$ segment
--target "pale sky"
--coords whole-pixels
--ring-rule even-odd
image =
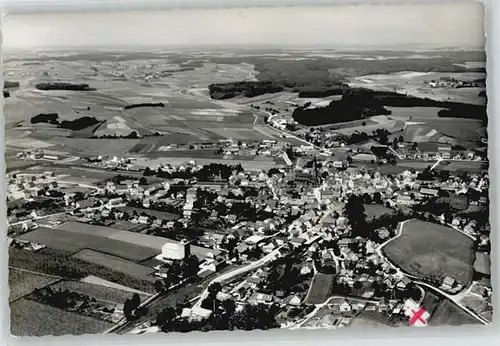
[[[337,48],[368,45],[393,48],[399,45],[403,48],[473,47],[480,48],[484,47],[483,8],[478,2],[453,4],[371,5],[312,7],[283,7],[279,8],[265,7],[222,9],[187,9],[147,12],[130,11],[118,13],[66,13],[12,14],[3,19],[3,44],[5,48],[27,48],[130,45],[136,46],[199,45],[262,45],[331,46]]]

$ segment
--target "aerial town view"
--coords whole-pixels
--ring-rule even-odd
[[[490,241],[486,69],[480,5],[465,5],[433,5],[432,12],[415,5],[398,20],[368,15],[365,21],[346,24],[339,19],[365,15],[371,8],[362,6],[335,11],[328,8],[302,9],[302,24],[288,29],[298,34],[280,46],[271,37],[285,37],[270,26],[250,43],[232,44],[231,34],[252,39],[247,21],[272,18],[275,10],[284,18],[295,17],[295,9],[250,9],[230,33],[219,24],[232,10],[220,10],[203,33],[188,31],[199,14],[194,10],[181,10],[174,15],[185,24],[182,48],[172,44],[178,36],[165,33],[141,45],[139,40],[160,22],[173,25],[173,14],[124,14],[143,17],[144,26],[135,37],[118,18],[109,19],[111,29],[89,25],[89,32],[78,29],[86,17],[39,16],[40,31],[19,46],[34,16],[14,16],[5,23],[3,62],[5,145],[11,333],[17,336],[104,334],[135,334],[227,330],[376,328],[478,324],[491,324]],[[331,42],[305,39],[314,23],[327,17],[320,30],[336,30],[340,24],[353,35],[332,35]],[[433,23],[442,13],[463,13],[468,17],[455,34],[445,27],[453,22]],[[414,28],[395,35],[380,34],[366,45],[350,46],[375,30],[398,31],[403,24]],[[77,47],[70,46],[78,34],[88,41]],[[214,38],[203,46],[193,38]],[[43,35],[63,30],[50,41]],[[385,11],[400,11],[395,4]]]

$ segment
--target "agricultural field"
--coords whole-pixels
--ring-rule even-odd
[[[129,276],[144,280],[151,280],[155,279],[151,275],[154,271],[152,268],[146,267],[127,260],[88,249],[83,249],[72,256],[84,261],[106,267],[115,271],[127,274]]]
[[[96,61],[73,60],[66,56],[64,62],[56,57],[39,65],[25,65],[18,61],[9,61],[4,66],[8,77],[22,81],[20,87],[11,91],[11,97],[7,98],[5,107],[7,145],[27,149],[37,141],[40,147],[54,148],[75,154],[82,154],[99,152],[105,155],[122,155],[129,152],[138,152],[136,145],[143,139],[109,139],[89,140],[91,136],[123,136],[135,131],[140,138],[158,132],[162,136],[153,138],[159,141],[177,143],[181,142],[210,141],[228,138],[243,140],[280,139],[279,135],[273,131],[268,133],[254,129],[256,117],[252,108],[232,102],[210,99],[207,88],[209,84],[253,78],[254,68],[252,64],[240,63],[230,64],[200,63],[191,68],[184,68],[176,63],[169,62],[165,59],[125,60],[117,62],[111,56],[109,61],[102,60]],[[94,117],[103,124],[75,131],[67,130],[45,123],[31,124],[30,118],[39,113],[57,113],[60,120],[74,120],[84,116]],[[88,91],[48,90],[43,91],[36,89],[35,84],[42,82],[51,82],[55,79],[71,83],[84,83],[97,90]],[[163,107],[140,107],[125,110],[125,106],[140,103],[162,103]],[[86,59],[86,56],[75,56],[74,59]],[[143,67],[135,69],[138,65]]]
[[[455,325],[476,324],[480,324],[480,322],[461,309],[451,302],[447,300],[443,300],[434,312],[431,317],[429,324],[431,326]]]
[[[69,221],[64,223],[57,226],[56,229],[64,230],[65,231],[88,235],[94,236],[107,237],[118,231],[114,228],[103,226],[91,225],[84,223],[72,221]]]
[[[112,225],[112,228],[119,230],[134,232],[140,232],[148,228],[150,227],[148,225],[140,224],[136,224],[126,221],[119,220],[115,220]]]
[[[65,230],[40,227],[40,228],[21,236],[17,239],[25,240],[46,245],[51,248],[58,250],[73,252],[77,252],[86,248],[131,260],[132,261],[140,261],[153,256],[157,255],[160,251],[153,248],[136,245],[132,242],[126,242],[112,239],[108,237],[71,232]]]
[[[402,321],[397,321],[390,318],[377,311],[364,311],[360,313],[360,314],[353,318],[353,320],[349,326],[350,327],[361,329],[362,328],[384,328],[402,326],[406,325],[401,322]]]
[[[386,74],[377,74],[360,76],[351,78],[348,84],[353,87],[360,87],[378,90],[396,91],[402,93],[406,93],[413,96],[443,101],[451,101],[465,103],[484,104],[484,99],[478,96],[479,92],[485,89],[476,87],[470,88],[430,88],[424,84],[425,81],[436,80],[442,77],[452,77],[461,80],[471,81],[476,79],[485,78],[486,73],[470,72],[463,72],[459,73],[402,71],[401,72]]]
[[[390,118],[398,120],[417,122],[429,121],[430,120],[438,119],[438,112],[445,108],[431,107],[400,107],[386,106],[386,108],[392,112]]]
[[[10,314],[11,334],[18,336],[46,336],[48,330],[52,336],[59,336],[69,334],[76,335],[101,333],[110,328],[112,324],[107,322],[60,309],[23,298],[10,305]]]
[[[332,274],[317,273],[313,278],[309,291],[305,300],[305,304],[319,304],[324,302],[330,296],[333,283],[334,279],[334,275]]]
[[[395,133],[401,131],[405,125],[402,121],[390,120],[387,121],[379,122],[373,124],[369,124],[344,128],[333,130],[334,133],[340,134],[348,136],[358,132],[360,133],[364,132],[370,134],[375,131],[379,129],[385,129],[391,133]]]
[[[365,204],[364,206],[365,210],[366,220],[369,221],[376,219],[383,215],[390,215],[395,213],[395,210],[386,207],[382,205],[374,204]]]
[[[128,292],[120,289],[98,285],[81,281],[66,281],[66,280],[54,284],[50,286],[53,290],[67,290],[82,293],[91,297],[95,298],[100,301],[105,302],[121,305],[126,301],[124,300],[131,298],[133,294],[132,292]],[[148,295],[143,293],[139,295],[142,300],[147,299]]]
[[[8,280],[10,292],[9,298],[9,302],[16,300],[30,293],[35,289],[44,287],[49,285],[60,280],[58,277],[14,268],[9,268],[9,278]]]
[[[464,324],[476,324],[480,323],[449,300],[430,291],[427,291],[423,299],[422,306],[430,313],[429,326],[457,325]]]
[[[45,248],[37,252],[33,252],[11,248],[9,250],[9,266],[47,274],[53,276],[58,276],[73,280],[80,280],[90,275],[98,277],[105,277],[106,279],[118,284],[145,292],[150,293],[154,292],[154,288],[152,284],[153,280],[150,279],[146,280],[136,278],[124,273],[117,272],[112,269],[72,257],[72,253],[64,251],[55,250],[50,248]]]
[[[451,162],[445,166],[445,169],[450,171],[461,172],[476,173],[488,172],[489,164],[485,162],[467,161],[453,161]]]
[[[414,219],[406,222],[403,227],[402,234],[387,244],[383,250],[390,260],[405,271],[422,279],[440,284],[447,275],[466,286],[470,285],[472,279],[474,254],[473,249],[473,241],[463,234],[448,227]]]
[[[142,297],[146,298],[151,296],[151,294],[125,286],[116,283],[97,277],[93,275],[90,275],[80,280],[82,282],[98,286],[108,287],[127,292],[132,293],[137,293]]]

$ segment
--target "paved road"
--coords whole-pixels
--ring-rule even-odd
[[[286,245],[284,244],[277,248],[267,255],[256,261],[255,261],[244,267],[239,268],[233,271],[225,273],[217,277],[209,283],[207,287],[202,293],[199,300],[195,304],[192,308],[199,308],[203,300],[207,297],[208,293],[208,287],[213,284],[217,282],[222,283],[234,277],[248,272],[256,269],[276,259],[279,254],[279,250],[283,248]],[[312,227],[317,229],[324,219],[330,214],[327,211],[321,218],[316,226]],[[319,239],[321,236],[318,235],[310,239],[305,244],[308,245]]]
[[[275,259],[278,255],[280,249],[284,247],[284,245],[282,245],[267,255],[256,261],[255,261],[244,267],[239,268],[233,271],[228,272],[221,275],[217,277],[208,284],[206,289],[203,291],[198,300],[194,305],[193,308],[199,308],[202,302],[208,295],[208,287],[215,283],[222,283],[234,277],[248,272],[256,269],[262,266]]]
[[[380,303],[376,300],[374,300],[362,298],[356,298],[345,296],[340,296],[336,295],[329,298],[323,303],[319,304],[316,304],[316,306],[314,310],[303,318],[302,320],[296,323],[289,327],[287,328],[290,329],[298,329],[300,328],[320,310],[320,309],[329,304],[332,299],[347,299],[351,301],[358,301],[376,304]]]

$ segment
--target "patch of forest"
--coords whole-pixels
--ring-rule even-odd
[[[127,105],[123,108],[126,110],[143,107],[165,107],[165,104],[160,102],[158,103],[142,103]]]
[[[293,119],[299,123],[306,126],[315,126],[357,120],[376,115],[390,115],[391,111],[384,108],[382,103],[375,97],[375,95],[364,89],[349,89],[344,92],[341,100],[337,101],[332,101],[328,106],[315,108],[307,108],[308,104],[295,109],[292,115]]]
[[[12,88],[16,88],[20,86],[20,83],[16,81],[4,81],[4,89]]]
[[[93,91],[97,90],[95,88],[91,88],[88,84],[76,84],[68,83],[59,82],[55,83],[39,83],[35,85],[36,89],[41,90],[47,91],[50,90],[60,90],[81,91]]]
[[[36,115],[31,118],[31,124],[42,123],[46,123],[54,125],[57,125],[57,127],[71,130],[76,131],[98,124],[100,121],[94,117],[85,116],[71,121],[66,120],[60,121],[57,113],[41,113]]]
[[[388,106],[397,107],[427,107],[446,108],[436,113],[439,117],[462,118],[478,119],[487,122],[486,106],[445,101],[440,101],[401,94],[395,92],[381,91],[359,88],[352,88],[344,91],[342,99],[338,101],[332,101],[328,106],[315,108],[299,107],[295,109],[292,115],[294,120],[305,126],[316,126],[358,120],[377,115],[389,115],[392,113],[384,107]]]
[[[261,95],[268,93],[275,93],[283,91],[285,88],[278,84],[274,83],[270,81],[242,81],[238,82],[224,83],[213,84],[209,85],[209,93],[211,98],[220,100],[233,98],[238,96],[253,97]]]
[[[406,52],[398,58],[366,61],[362,59],[328,58],[314,58],[303,60],[294,60],[272,59],[265,57],[210,57],[209,61],[220,64],[238,64],[244,62],[254,65],[258,82],[234,82],[217,84],[214,92],[210,93],[211,97],[217,99],[226,99],[238,96],[259,95],[266,93],[278,92],[282,90],[301,93],[300,97],[321,97],[335,95],[339,95],[347,78],[373,74],[389,74],[404,71],[427,72],[485,72],[484,68],[471,69],[457,64],[467,61],[484,61],[485,57],[484,51],[472,52],[442,52],[438,55],[429,53],[430,57],[426,59],[413,58]],[[381,55],[387,55],[387,52],[374,52]],[[267,90],[262,85],[273,86]]]

